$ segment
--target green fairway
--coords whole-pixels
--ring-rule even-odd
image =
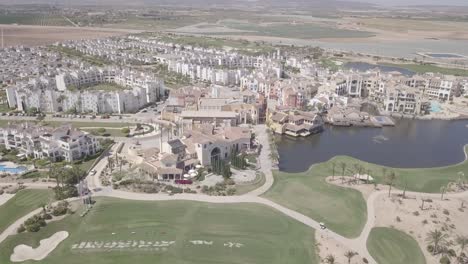
[[[299,173],[287,173],[274,171],[274,175],[275,181],[272,187],[265,195],[265,197],[275,202],[308,216],[317,221],[325,223],[328,228],[346,237],[357,237],[360,233],[365,224],[367,216],[367,209],[365,201],[361,193],[355,190],[332,185],[325,182],[325,177],[332,174],[328,172],[328,167],[322,163],[313,166],[307,172]]]
[[[0,206],[0,234],[10,225],[18,219],[22,217],[32,211],[38,208],[43,204],[47,204],[52,198],[52,192],[48,190],[21,190],[12,198],[6,203]]]
[[[410,236],[403,232],[395,229],[383,227],[377,227],[372,229],[367,241],[367,248],[374,259],[380,264],[408,263],[415,264],[422,264],[426,263],[425,258],[416,240],[415,240]]]
[[[253,204],[224,204],[220,205],[185,201],[142,202],[105,198],[99,198],[90,213],[82,218],[78,212],[60,221],[51,223],[37,233],[19,234],[5,240],[0,249],[0,263],[10,263],[9,259],[14,247],[20,243],[36,246],[40,240],[65,229],[71,235],[63,242],[44,260],[26,263],[68,264],[79,263],[117,263],[121,264],[168,263],[174,264],[183,263],[279,263],[319,263],[315,250],[314,230],[270,208]],[[111,242],[134,241],[138,244],[166,244],[166,246],[143,248],[134,247],[103,249],[78,249],[81,242]]]
[[[406,184],[407,190],[412,191],[430,193],[437,193],[450,182],[456,182],[459,178],[459,172],[463,172],[466,180],[468,176],[468,161],[453,165],[444,167],[428,168],[393,168],[365,162],[359,160],[351,157],[343,156],[338,156],[324,163],[320,163],[319,167],[324,168],[327,172],[318,174],[315,170],[311,171],[311,176],[319,176],[332,175],[332,163],[335,162],[336,166],[336,174],[341,174],[341,169],[339,164],[343,162],[347,164],[345,175],[352,175],[356,173],[354,168],[356,164],[363,166],[366,173],[369,169],[371,174],[377,182],[384,184],[384,169],[386,170],[385,174],[388,175],[391,171],[397,175],[393,185],[402,190]],[[468,146],[466,146],[464,151],[468,151]]]
[[[468,76],[468,70],[449,68],[438,67],[438,66],[427,64],[398,64],[384,63],[383,65],[402,68],[405,69],[412,71],[416,73],[429,73],[427,72],[440,73],[446,75],[464,76]]]

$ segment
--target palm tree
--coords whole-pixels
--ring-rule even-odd
[[[443,201],[445,199],[443,198],[446,191],[446,187],[444,186],[443,185],[440,189],[441,193],[441,200]]]
[[[348,263],[351,263],[351,259],[356,255],[356,253],[352,251],[349,251],[345,252],[344,256],[348,259]]]
[[[326,256],[325,261],[326,263],[331,264],[335,264],[335,257],[332,255],[330,254]]]
[[[335,172],[336,163],[334,162],[332,162],[332,180],[334,180]]]
[[[459,245],[460,249],[460,251],[459,255],[464,252],[465,248],[468,244],[468,237],[466,236],[458,235],[455,240],[456,244]]]
[[[342,184],[344,181],[344,177],[347,164],[345,162],[341,162],[340,165],[340,166],[342,170]]]
[[[439,253],[440,248],[446,244],[447,242],[448,235],[437,229],[433,230],[435,231],[431,231],[427,234],[426,241],[427,242],[431,244],[433,244],[433,252],[431,252],[435,254]]]
[[[390,198],[392,186],[394,181],[396,178],[396,176],[394,172],[393,171],[388,175],[387,175],[385,179],[387,184],[389,185],[389,191],[388,195]]]

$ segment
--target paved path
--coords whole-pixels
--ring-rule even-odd
[[[149,194],[129,192],[118,190],[114,190],[109,187],[103,187],[99,179],[99,176],[107,165],[107,157],[111,155],[118,149],[118,145],[124,143],[115,144],[95,166],[96,174],[87,178],[89,189],[100,188],[103,190],[94,193],[94,196],[109,197],[132,200],[147,201],[162,201],[183,200],[222,204],[249,203],[261,204],[272,208],[306,225],[315,229],[316,231],[334,239],[349,249],[359,253],[359,257],[364,257],[368,259],[369,263],[377,263],[369,253],[366,245],[369,234],[375,223],[375,202],[380,195],[386,195],[387,191],[380,191],[372,193],[367,200],[367,221],[365,226],[359,237],[352,239],[344,237],[328,229],[322,230],[319,223],[309,217],[264,198],[259,196],[263,194],[270,189],[274,182],[274,179],[271,171],[272,165],[270,158],[270,148],[265,126],[261,125],[255,127],[256,134],[258,138],[259,143],[263,146],[260,154],[259,161],[261,166],[260,171],[264,173],[266,180],[264,185],[249,193],[238,196],[211,196],[199,194],[181,194],[171,195],[159,193],[160,194]],[[38,209],[25,216],[18,220],[0,235],[0,243],[9,235],[15,233],[17,228],[28,218],[41,210]],[[410,192],[406,192],[407,196],[411,196],[421,198],[440,198],[440,194],[431,194]],[[468,197],[468,192],[453,194],[447,194],[447,196],[454,197]]]

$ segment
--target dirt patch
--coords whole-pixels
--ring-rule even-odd
[[[9,259],[13,262],[21,262],[29,260],[34,260],[38,261],[43,259],[47,257],[59,244],[69,236],[68,232],[64,231],[60,231],[48,238],[40,241],[40,246],[34,249],[31,247],[23,244],[15,247],[13,253]]]
[[[0,25],[0,28],[3,29],[4,35],[4,46],[6,47],[19,45],[30,46],[36,46],[54,44],[52,43],[68,40],[73,40],[92,39],[123,35],[130,33],[134,33],[139,31],[130,30],[114,29],[92,28],[70,27],[39,26],[2,25]]]

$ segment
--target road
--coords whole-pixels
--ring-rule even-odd
[[[210,196],[202,194],[180,194],[172,195],[160,193],[158,194],[150,194],[129,192],[118,190],[114,190],[110,187],[103,187],[100,181],[99,176],[107,165],[107,156],[113,155],[123,142],[114,145],[96,165],[94,169],[98,172],[93,175],[89,175],[87,179],[88,187],[92,190],[99,187],[102,190],[93,193],[94,196],[103,197],[111,197],[123,199],[145,201],[163,201],[182,200],[203,202],[220,204],[249,203],[259,204],[270,207],[308,226],[313,228],[318,232],[332,238],[349,249],[358,253],[360,257],[365,257],[371,263],[377,263],[369,253],[366,245],[368,236],[375,224],[375,202],[380,195],[386,195],[388,191],[380,191],[372,193],[368,198],[366,202],[367,206],[367,221],[360,235],[356,238],[346,238],[328,229],[321,229],[320,224],[316,221],[307,216],[278,204],[260,196],[270,189],[274,182],[274,179],[271,171],[272,163],[269,157],[270,153],[270,148],[265,126],[256,126],[255,129],[259,143],[263,146],[259,157],[260,167],[260,171],[264,173],[266,178],[264,185],[249,193],[238,196]],[[0,243],[9,235],[14,234],[18,226],[31,216],[38,212],[39,209],[23,217],[10,226],[7,230],[0,235]],[[434,194],[410,192],[406,192],[408,196],[412,196],[418,198],[440,198],[440,194]],[[447,194],[453,197],[468,197],[468,192],[453,194]]]

